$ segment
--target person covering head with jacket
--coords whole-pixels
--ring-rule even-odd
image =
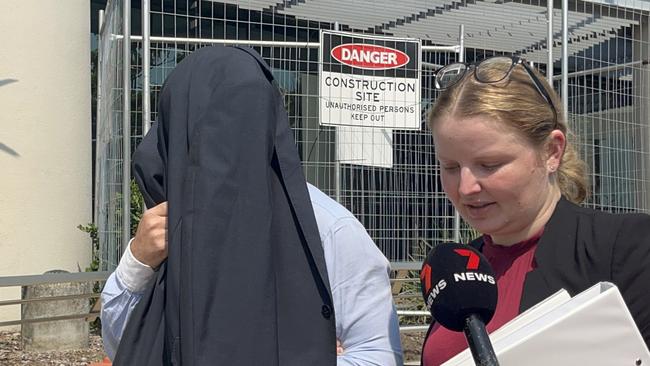
[[[601,281],[610,281],[618,286],[647,344],[650,340],[650,296],[646,290],[650,279],[650,216],[643,214],[611,214],[578,206],[586,199],[589,190],[585,164],[578,156],[558,97],[542,76],[519,57],[491,57],[477,64],[455,63],[442,68],[435,73],[436,88],[442,90],[429,114],[428,123],[433,135],[443,189],[462,218],[483,235],[470,243],[484,254],[493,266],[497,277],[499,298],[495,315],[486,328],[490,333],[535,304],[564,287],[572,296]],[[424,366],[439,365],[467,347],[462,333],[451,332],[433,322],[424,342],[422,360]]]
[[[134,237],[102,291],[102,333],[106,351],[116,365],[158,366],[163,365],[303,366],[402,365],[402,360],[397,317],[391,297],[388,262],[357,219],[339,203],[306,182],[281,95],[269,67],[253,49],[217,46],[201,48],[186,57],[169,75],[160,94],[157,120],[134,153],[134,175],[149,209],[144,214]]]

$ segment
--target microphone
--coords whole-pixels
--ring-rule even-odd
[[[482,254],[470,246],[456,243],[445,243],[435,246],[429,253],[424,263],[420,274],[422,294],[427,307],[436,321],[446,328],[458,332],[463,331],[466,338],[474,360],[477,366],[498,366],[498,361],[486,330],[485,326],[492,318],[496,309],[498,293],[494,272],[487,260]]]

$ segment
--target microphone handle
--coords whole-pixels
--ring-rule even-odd
[[[465,326],[463,330],[473,357],[476,366],[499,366],[498,361],[484,324],[482,320],[474,313],[465,319]]]

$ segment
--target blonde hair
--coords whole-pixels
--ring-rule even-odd
[[[428,116],[428,124],[431,131],[438,120],[448,117],[465,118],[481,116],[490,118],[512,128],[524,137],[541,152],[545,145],[551,131],[558,129],[564,133],[567,139],[564,153],[557,171],[557,182],[561,192],[567,199],[575,203],[582,203],[588,195],[588,181],[586,175],[586,164],[578,155],[573,145],[573,136],[569,130],[557,95],[540,74],[534,71],[550,96],[557,115],[536,89],[535,85],[521,64],[513,69],[509,78],[497,83],[481,83],[474,78],[474,69],[469,70],[463,79],[440,94]]]

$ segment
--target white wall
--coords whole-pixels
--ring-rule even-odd
[[[90,41],[90,2],[85,0],[46,1],[38,0],[1,0],[0,6],[0,276],[40,274],[48,270],[59,269],[76,272],[78,267],[85,268],[90,260],[90,242],[86,234],[75,227],[91,221]],[[19,307],[2,306],[0,310],[0,321],[19,319]],[[19,289],[0,289],[0,300],[20,297]]]

